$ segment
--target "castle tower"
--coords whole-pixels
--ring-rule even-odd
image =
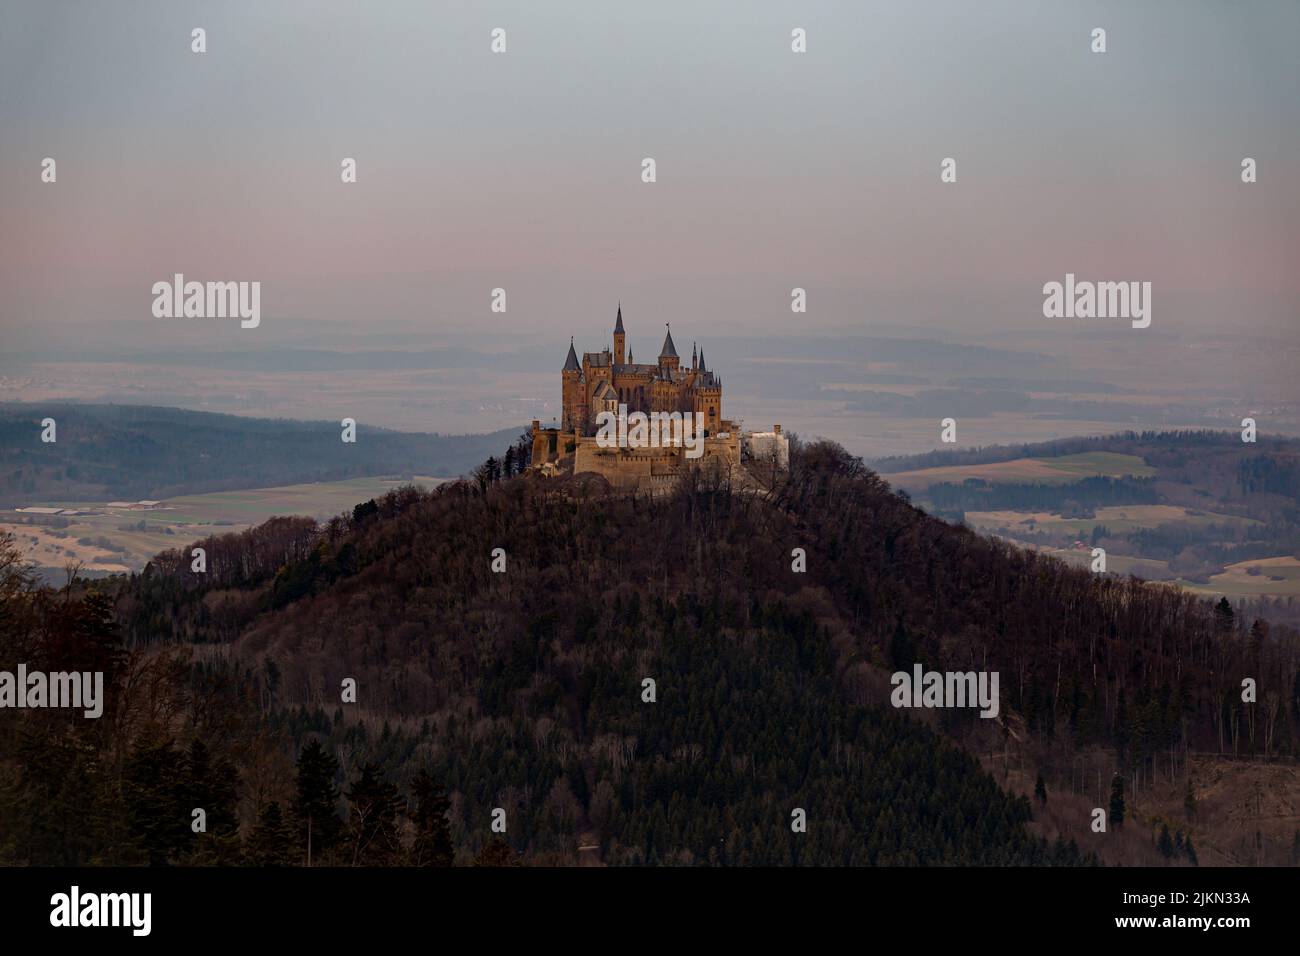
[[[621,312],[621,301],[618,307],[616,322],[614,329],[614,365],[625,365],[625,332]]]
[[[627,343],[620,302],[617,308],[612,347],[599,352],[578,353],[572,338],[562,371],[562,412],[559,424],[563,434],[592,435],[595,413],[607,409],[612,401],[638,412],[702,412],[709,433],[716,433],[722,427],[721,380],[707,366],[703,349],[694,341],[689,365],[684,367],[668,327],[661,350],[654,364],[636,366]]]
[[[717,375],[707,369],[703,352],[701,348],[698,358],[696,401],[693,411],[703,413],[705,426],[709,434],[715,434],[721,426],[722,419],[721,396],[721,382]]]
[[[586,416],[584,411],[585,397],[582,380],[582,369],[578,362],[572,338],[562,373],[562,428],[565,432],[578,428],[585,428]]]
[[[703,414],[705,427],[709,435],[716,434],[721,426],[722,419],[721,406],[721,384],[711,380],[709,384],[699,390],[699,402],[696,410]]]
[[[670,326],[666,323],[668,330],[661,352],[658,358],[658,365],[662,368],[677,369],[680,364],[680,359],[676,351],[671,335]]]

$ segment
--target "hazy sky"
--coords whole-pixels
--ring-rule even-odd
[[[188,347],[197,321],[227,322],[231,343],[275,335],[276,321],[344,321],[377,331],[394,324],[438,335],[493,330],[509,338],[553,334],[561,356],[569,335],[595,350],[607,342],[614,303],[620,298],[649,349],[670,319],[688,342],[707,328],[714,335],[795,330],[869,332],[883,323],[914,327],[919,335],[1035,329],[1049,322],[1041,313],[1043,283],[1074,272],[1081,278],[1153,282],[1153,327],[1269,332],[1300,339],[1300,2],[0,2],[0,350],[34,342],[32,330],[74,320],[149,323],[160,347]],[[189,279],[262,281],[262,329],[243,331],[227,320],[155,320],[150,312],[154,282],[182,271]],[[790,288],[808,289],[806,316],[791,315]],[[360,182],[339,181],[342,157],[356,157]],[[1240,182],[1240,160],[1258,160],[1259,183]],[[808,53],[790,52],[790,29],[808,30]],[[494,286],[508,290],[509,312],[489,312]],[[190,53],[190,29],[207,29],[207,53]],[[958,181],[939,183],[939,161],[955,157]],[[491,29],[507,30],[508,53],[489,52]],[[1090,30],[1107,29],[1108,53],[1090,52]],[[40,160],[57,159],[58,183],[40,182]],[[658,183],[639,181],[642,157],[657,160]]]

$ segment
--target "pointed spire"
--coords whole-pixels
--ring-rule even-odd
[[[696,347],[697,343],[693,341],[692,350],[692,369],[695,369],[697,366],[697,349]]]
[[[575,350],[572,336],[571,341],[563,371],[580,371],[580,367]]]
[[[668,330],[659,358],[677,358],[678,354],[672,341],[670,327],[669,323],[665,323]]]
[[[704,372],[708,370],[705,363],[704,354],[701,347],[699,354],[699,358],[698,367],[699,371]]]
[[[624,329],[621,311],[621,299],[619,302],[615,328],[613,333],[617,334],[624,333]]]

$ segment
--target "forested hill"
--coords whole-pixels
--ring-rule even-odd
[[[1253,627],[1173,589],[1099,578],[927,517],[834,445],[797,449],[788,479],[765,498],[695,481],[656,501],[613,493],[597,481],[532,478],[391,493],[325,525],[288,518],[206,543],[208,571],[192,575],[189,552],[164,554],[113,594],[117,631],[139,659],[183,645],[204,664],[177,670],[172,707],[160,677],[114,681],[115,749],[205,744],[204,760],[238,766],[240,785],[228,798],[256,853],[273,843],[284,861],[302,861],[304,847],[266,836],[324,773],[342,834],[315,850],[342,861],[409,862],[426,822],[430,779],[446,791],[451,843],[463,859],[489,852],[494,809],[506,811],[508,844],[527,861],[575,862],[580,852],[614,864],[1026,864],[1080,861],[1075,847],[1042,839],[1027,797],[1006,795],[969,754],[1018,745],[1062,788],[1076,748],[1101,747],[1122,773],[1165,773],[1188,748],[1296,754],[1295,633]],[[971,710],[945,710],[937,727],[888,706],[888,673],[916,662],[935,670],[1000,670],[1001,715],[985,722]],[[1267,723],[1239,702],[1243,674],[1286,703]],[[147,771],[116,797],[110,762],[97,772],[100,808],[157,789]],[[188,842],[151,851],[184,860]],[[49,804],[50,783],[20,791]],[[346,679],[356,679],[357,702],[340,702]],[[793,571],[793,549],[806,550],[806,572]],[[791,831],[795,810],[806,812],[807,832]],[[504,550],[504,571],[492,570],[497,548]],[[383,835],[373,830],[379,792]]]
[[[1074,858],[1064,845],[1051,850],[1026,835],[1027,802],[1005,796],[973,760],[887,704],[888,672],[918,662],[937,670],[999,670],[1001,719],[982,721],[970,711],[944,711],[943,730],[975,747],[1013,735],[1048,770],[1069,767],[1075,748],[1102,747],[1118,772],[1167,772],[1189,749],[1277,755],[1297,753],[1296,635],[1249,622],[1173,589],[1095,576],[926,517],[837,447],[817,444],[796,453],[790,478],[765,499],[698,483],[656,501],[611,493],[598,482],[536,478],[393,493],[323,527],[288,519],[208,543],[208,573],[192,575],[187,555],[164,554],[118,596],[118,615],[128,642],[229,644],[255,688],[265,718],[284,733],[291,753],[316,736],[343,757],[340,782],[369,760],[401,790],[423,766],[451,791],[453,832],[460,848],[481,848],[492,808],[507,808],[514,849],[533,859],[571,859],[582,833],[608,862],[992,863]],[[1239,701],[1242,676],[1257,680],[1261,700],[1284,701],[1267,721]],[[340,681],[356,678],[358,703],[339,705]],[[808,835],[790,833],[793,809],[808,812]],[[794,548],[806,550],[807,572],[792,571]],[[494,548],[505,551],[506,571],[491,570]],[[655,680],[657,702],[641,699],[646,678]]]
[[[1292,481],[1275,489],[1283,493],[1294,491],[1297,458],[1300,454],[1300,439],[1275,435],[1259,435],[1254,443],[1242,442],[1240,430],[1181,429],[1164,431],[1131,431],[1099,436],[1079,436],[1033,443],[939,450],[914,455],[886,457],[868,463],[882,473],[896,473],[922,469],[997,463],[1023,458],[1051,458],[1105,451],[1138,456],[1165,467],[1202,466],[1206,460],[1228,460],[1227,471],[1235,471],[1239,461],[1273,456],[1281,459],[1290,470],[1280,477],[1292,477]]]
[[[392,474],[452,477],[465,473],[516,438],[521,428],[484,435],[449,436],[389,431],[358,422],[356,443],[343,443],[340,423],[263,419],[152,406],[0,403],[0,506],[56,501],[159,498],[198,493]],[[55,419],[57,441],[42,442],[42,420]]]

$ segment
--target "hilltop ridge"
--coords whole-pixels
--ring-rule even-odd
[[[938,820],[897,800],[947,759],[941,739],[912,736],[927,723],[975,753],[998,752],[1045,775],[1049,793],[1078,791],[1075,768],[1133,779],[1137,793],[1187,782],[1188,757],[1206,751],[1253,758],[1294,758],[1300,741],[1293,630],[1235,619],[1232,611],[1167,586],[1096,575],[926,516],[840,448],[822,442],[797,449],[788,475],[767,495],[739,495],[704,474],[689,474],[674,494],[658,499],[613,491],[597,480],[530,477],[393,492],[325,525],[285,520],[209,542],[209,571],[199,580],[180,551],[164,554],[121,590],[118,612],[129,641],[227,645],[258,685],[273,668],[275,708],[294,712],[295,733],[350,740],[360,719],[364,753],[382,756],[396,780],[426,760],[459,787],[457,832],[472,842],[472,820],[506,792],[529,822],[511,837],[520,853],[564,855],[573,825],[594,826],[612,862],[709,859],[706,820],[726,804],[749,861],[894,862],[910,859],[879,819],[887,806],[907,815],[906,840]],[[970,711],[939,710],[906,719],[888,706],[888,674],[919,664],[936,671],[998,670],[1003,676],[1001,718],[983,721]],[[836,821],[815,852],[778,837],[777,807],[813,793]],[[916,862],[991,860],[987,852],[1040,861],[1039,850],[999,851],[977,840],[958,851],[912,847]],[[364,695],[350,719],[330,701],[340,674],[355,678]],[[1284,857],[1291,832],[1282,820],[1261,826],[1274,857]],[[1260,712],[1238,700],[1246,674],[1258,682]],[[968,824],[948,820],[940,838],[969,842]],[[1028,822],[1029,807],[995,811],[1017,830]],[[913,757],[887,757],[887,740],[912,741]],[[884,802],[847,811],[859,787]],[[640,699],[645,678],[656,681],[657,703]],[[805,551],[806,572],[792,570],[794,549]],[[988,779],[967,763],[957,779]],[[493,571],[495,548],[503,550],[505,571]],[[859,771],[887,766],[883,781]],[[1086,818],[1067,835],[1086,837]],[[684,814],[675,799],[698,804]]]

